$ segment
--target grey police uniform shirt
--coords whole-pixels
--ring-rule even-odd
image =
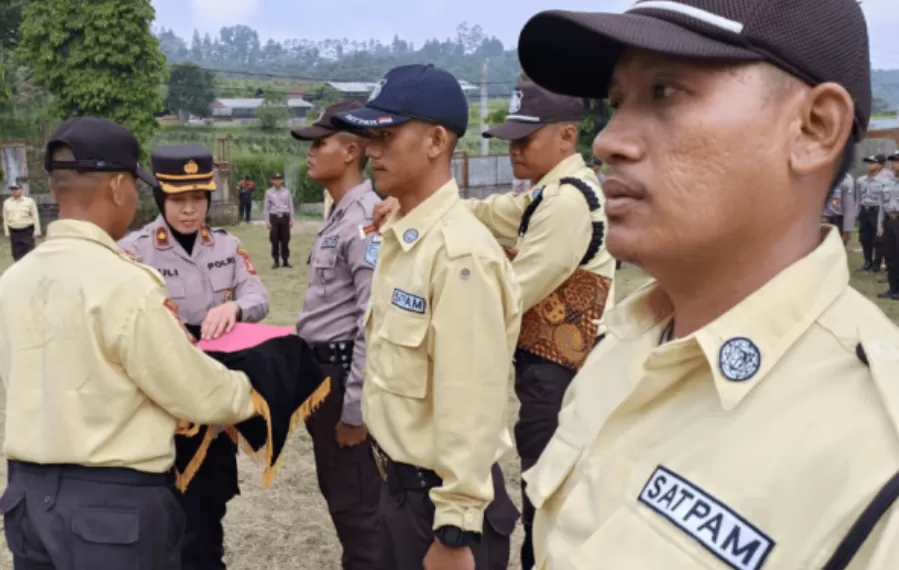
[[[313,245],[309,260],[309,282],[297,327],[298,335],[311,344],[320,344],[338,341],[354,341],[351,365],[347,376],[341,421],[349,425],[362,425],[361,401],[365,364],[365,337],[364,316],[368,307],[373,270],[377,262],[381,243],[379,234],[362,235],[361,228],[372,223],[373,209],[380,200],[368,180],[347,192],[333,207],[329,216],[323,223]]]
[[[883,185],[889,183],[889,178],[884,169],[873,176],[865,175],[858,178],[856,184],[856,193],[858,197],[858,203],[860,207],[868,208],[871,207],[879,207],[881,204]]]
[[[119,246],[142,264],[155,268],[165,280],[170,298],[177,305],[179,316],[188,324],[201,326],[209,310],[228,301],[234,301],[241,308],[241,322],[259,322],[269,313],[269,296],[240,240],[224,230],[204,227],[199,231],[191,256],[187,253],[172,235],[161,214],[151,223],[125,237],[119,242]]]
[[[899,180],[882,184],[881,189],[881,207],[878,218],[878,232],[882,232],[884,228],[884,223],[888,215],[899,215]]]
[[[828,199],[824,209],[823,216],[827,217],[834,216],[843,216],[843,222],[841,230],[844,232],[851,232],[854,230],[856,214],[855,195],[855,182],[849,174],[846,174],[842,180],[838,183],[832,191]]]
[[[263,214],[265,222],[268,223],[271,215],[289,215],[290,220],[294,221],[295,216],[293,200],[293,196],[290,190],[283,186],[279,189],[272,187],[266,190],[264,197],[264,210]]]

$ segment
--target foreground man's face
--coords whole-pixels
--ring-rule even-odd
[[[609,175],[602,185],[608,219],[607,247],[614,257],[646,265],[710,249],[726,248],[764,205],[764,198],[757,190],[771,184],[771,173],[763,171],[784,152],[781,144],[770,135],[782,119],[765,88],[765,68],[755,64],[726,65],[689,62],[637,51],[626,52],[615,68],[609,99],[615,113],[594,144],[595,154],[609,166]]]

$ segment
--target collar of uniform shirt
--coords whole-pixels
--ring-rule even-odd
[[[62,239],[79,239],[95,242],[117,253],[124,255],[124,254],[115,241],[101,228],[90,222],[75,220],[57,220],[49,224],[47,231],[47,240]]]
[[[366,193],[372,189],[370,180],[366,179],[360,184],[349,189],[340,200],[332,207],[332,216],[336,215],[336,212],[343,212],[351,205],[356,202]]]
[[[393,214],[385,223],[380,233],[384,235],[392,234],[404,252],[411,250],[424,234],[453,206],[460,201],[459,190],[456,180],[452,179],[405,216]],[[407,231],[415,231],[415,238],[407,242],[405,236]]]
[[[821,244],[809,255],[787,268],[757,291],[714,321],[690,335],[658,346],[661,330],[672,318],[672,307],[666,295],[654,281],[637,291],[621,304],[609,311],[604,320],[609,334],[617,338],[632,340],[647,334],[652,334],[652,352],[665,355],[661,360],[665,362],[687,358],[696,351],[701,351],[710,368],[723,407],[727,410],[735,408],[753,388],[760,383],[801,334],[809,328],[835,299],[849,287],[849,275],[845,250],[838,230],[829,226],[822,231],[824,238]],[[757,371],[744,382],[725,379],[720,363],[722,348],[737,339],[747,339],[757,348],[760,359]]]
[[[578,152],[560,162],[534,185],[533,188],[542,188],[548,185],[553,184],[558,182],[569,173],[580,168],[586,167],[583,157]]]

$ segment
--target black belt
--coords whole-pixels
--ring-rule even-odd
[[[408,464],[395,462],[388,457],[376,442],[372,441],[372,448],[377,468],[382,480],[390,484],[391,490],[395,492],[402,490],[415,490],[426,491],[443,484],[442,479],[432,470],[418,467]]]
[[[30,473],[42,474],[51,471],[58,471],[61,478],[73,479],[112,484],[143,486],[168,486],[173,484],[175,480],[173,472],[159,473],[144,472],[133,469],[121,467],[97,467],[67,464],[39,464],[14,460],[9,460],[9,468],[20,473]]]
[[[891,214],[886,214],[887,219],[891,221],[899,220],[899,213],[889,213]]]
[[[866,211],[876,210],[879,207],[875,205],[864,205],[860,207]]]
[[[319,364],[328,365],[339,365],[348,370],[351,366],[354,347],[354,341],[335,341],[333,342],[311,345],[312,350],[315,357]]]

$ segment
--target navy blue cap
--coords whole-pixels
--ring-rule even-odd
[[[377,84],[363,108],[335,114],[332,121],[357,129],[383,128],[398,125],[414,119],[442,126],[460,136],[464,135],[468,126],[468,104],[458,80],[451,74],[430,64],[414,64],[394,68]]]

